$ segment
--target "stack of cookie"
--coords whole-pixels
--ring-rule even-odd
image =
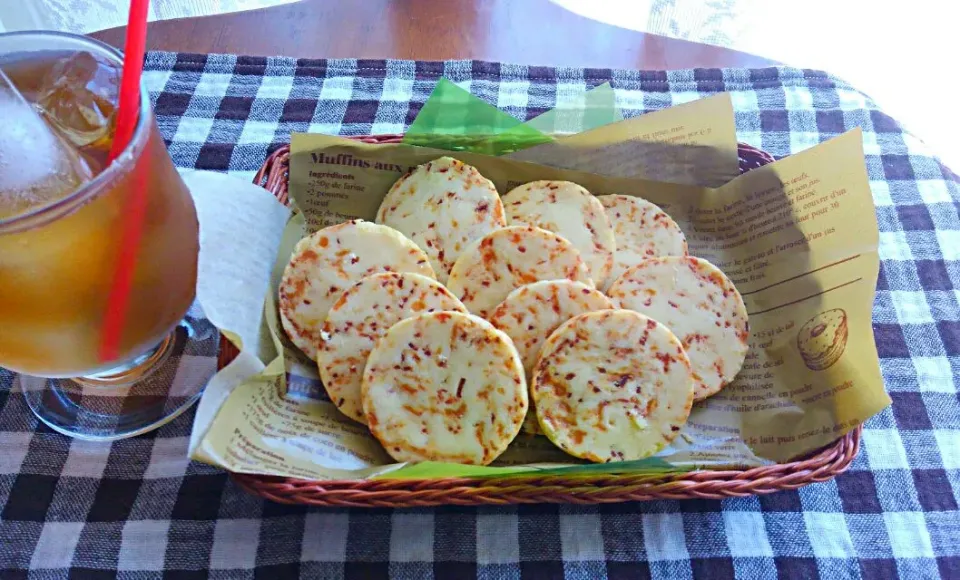
[[[798,332],[797,345],[802,358],[806,366],[812,370],[825,370],[838,361],[845,349],[848,335],[847,316],[843,309],[832,309],[820,313],[806,322]]]
[[[321,230],[299,242],[282,277],[279,302],[282,325],[293,343],[318,363],[321,378],[331,400],[347,417],[365,424],[397,461],[440,461],[484,465],[493,461],[522,430],[542,434],[570,455],[597,462],[642,459],[658,452],[674,438],[686,422],[693,403],[717,392],[736,377],[747,351],[747,318],[742,298],[728,278],[709,262],[688,255],[684,233],[664,211],[641,198],[623,195],[594,196],[576,183],[543,180],[522,185],[500,197],[493,184],[470,166],[447,156],[423,165],[401,178],[387,193],[373,223],[356,220]]]

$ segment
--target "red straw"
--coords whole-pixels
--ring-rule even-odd
[[[113,361],[119,357],[119,344],[125,323],[140,241],[142,236],[147,203],[146,180],[147,167],[143,165],[133,172],[133,181],[126,197],[122,234],[117,261],[108,295],[99,355],[101,362]],[[137,124],[140,101],[140,83],[144,58],[149,0],[131,0],[126,40],[115,135],[109,156],[111,162],[118,157],[131,140]],[[146,151],[140,163],[145,163],[148,159]]]

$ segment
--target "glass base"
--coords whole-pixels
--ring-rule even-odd
[[[107,441],[136,436],[153,430],[175,419],[199,399],[206,384],[216,371],[215,352],[219,333],[206,319],[188,317],[169,335],[151,350],[120,366],[94,375],[69,379],[20,375],[20,385],[28,405],[40,420],[54,430],[67,436],[86,440]]]

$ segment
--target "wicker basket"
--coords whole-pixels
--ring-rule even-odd
[[[861,430],[859,426],[832,444],[799,460],[787,463],[741,470],[707,470],[675,474],[547,475],[528,474],[498,478],[470,478],[310,481],[291,478],[243,474],[232,474],[236,482],[249,492],[277,502],[321,506],[388,507],[538,503],[567,503],[588,504],[665,499],[715,499],[773,493],[831,479],[846,469],[858,452]],[[283,147],[270,155],[254,180],[283,201],[287,202],[289,147]],[[741,173],[772,162],[774,158],[761,150],[741,144],[739,150]],[[237,355],[236,349],[227,340],[221,340],[219,363],[221,369]],[[394,143],[402,141],[400,135],[354,137],[361,141],[371,143]]]

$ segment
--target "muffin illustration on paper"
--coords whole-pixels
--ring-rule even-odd
[[[800,328],[797,338],[797,346],[806,366],[812,370],[824,370],[836,363],[844,352],[848,336],[847,313],[842,309],[832,309],[820,313],[809,320]]]

